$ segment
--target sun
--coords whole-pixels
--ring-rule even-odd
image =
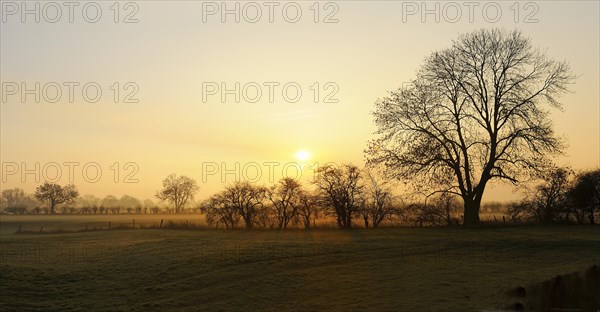
[[[311,156],[310,152],[309,152],[305,150],[298,150],[295,155],[296,159],[300,161],[304,161],[308,160]]]

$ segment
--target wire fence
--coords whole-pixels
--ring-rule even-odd
[[[195,222],[188,220],[169,220],[165,219],[155,220],[138,220],[134,218],[127,221],[122,219],[117,221],[112,220],[102,221],[79,222],[77,223],[70,222],[66,223],[53,223],[35,222],[19,223],[15,233],[22,234],[47,233],[45,234],[75,232],[96,231],[134,229],[153,229],[157,228],[174,229],[193,229],[206,228],[205,224],[201,222]]]

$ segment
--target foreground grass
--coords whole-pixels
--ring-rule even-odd
[[[493,310],[512,302],[505,294],[507,289],[520,285],[527,286],[564,273],[581,270],[600,262],[600,227],[521,227],[466,229],[462,228],[392,229],[342,231],[335,230],[301,231],[137,230],[109,231],[48,235],[3,235],[1,240],[0,271],[0,311],[80,311],[84,310],[105,311],[125,310],[142,311],[212,311],[217,310],[268,311],[296,310],[307,311],[472,311]]]

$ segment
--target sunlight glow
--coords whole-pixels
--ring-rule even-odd
[[[308,160],[311,156],[311,155],[308,151],[304,150],[298,150],[295,155],[296,159],[300,161],[304,161]]]

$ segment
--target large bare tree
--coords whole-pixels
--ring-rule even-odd
[[[67,185],[63,187],[57,184],[53,183],[46,182],[36,188],[35,197],[39,200],[43,202],[49,202],[50,214],[55,214],[55,207],[60,204],[71,202],[80,195],[76,187],[72,184]]]
[[[519,31],[484,30],[461,35],[450,48],[434,53],[427,58],[409,87],[392,92],[389,96],[377,101],[374,114],[378,137],[370,143],[366,152],[369,164],[384,164],[387,175],[414,183],[421,190],[450,192],[459,195],[464,201],[464,225],[479,223],[479,209],[488,181],[495,179],[517,183],[533,171],[546,167],[551,156],[561,152],[564,144],[554,133],[546,106],[561,108],[558,98],[575,79],[567,63],[551,60]]]

